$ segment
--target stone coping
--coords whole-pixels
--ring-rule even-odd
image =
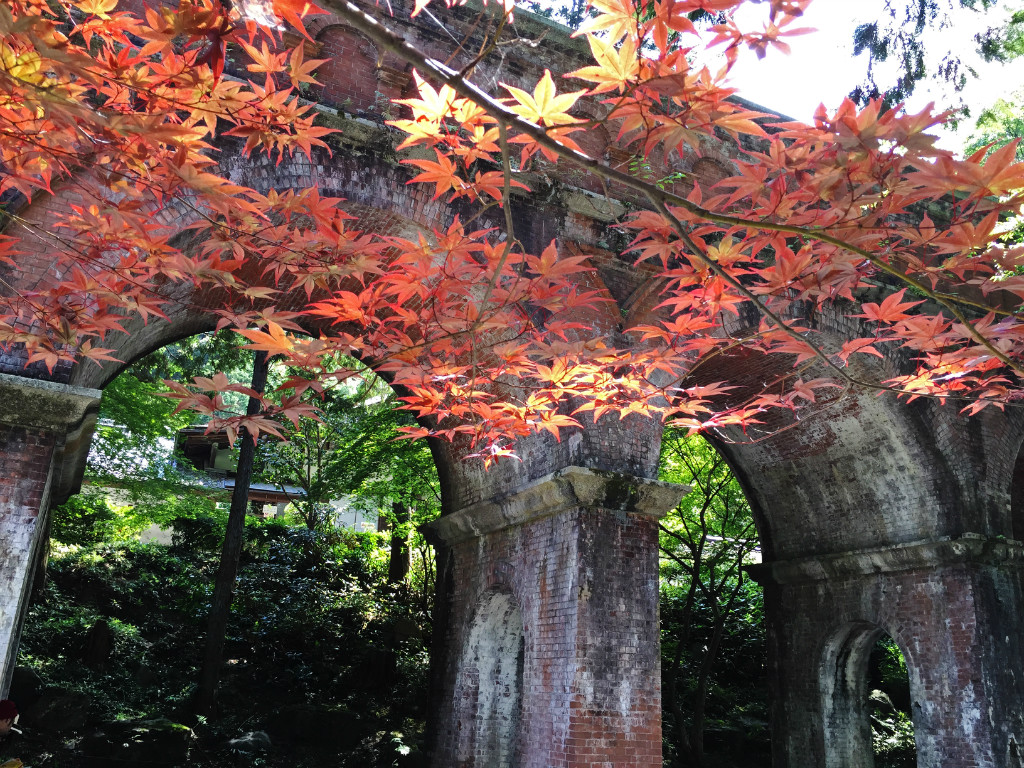
[[[480,502],[447,515],[423,527],[426,533],[451,544],[482,536],[505,528],[522,525],[569,509],[583,507],[630,513],[659,519],[678,503],[691,487],[645,479],[618,473],[597,471],[581,467],[567,467],[531,482],[511,493]]]
[[[0,373],[0,423],[19,427],[38,428],[62,432],[75,429],[83,424],[90,415],[96,412],[102,394],[100,390],[90,389]]]
[[[1024,566],[1024,546],[1021,542],[974,533],[965,533],[958,537],[943,537],[888,546],[827,555],[771,562],[748,566],[747,570],[758,583],[798,584],[863,576],[962,564],[988,565],[1020,567]]]

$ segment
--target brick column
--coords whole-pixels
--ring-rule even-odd
[[[0,698],[6,695],[16,659],[19,633],[27,606],[35,569],[45,551],[46,515],[51,503],[62,500],[78,488],[99,401],[99,392],[0,374]]]
[[[437,736],[432,764],[438,768],[597,768],[661,768],[661,735],[657,519],[677,503],[687,488],[617,474],[570,467],[539,479],[513,493],[478,504],[446,516],[431,526],[439,545],[439,574],[442,584],[445,653],[440,654],[435,695]]]
[[[773,764],[778,768],[869,768],[874,764],[866,706],[868,654],[883,631],[900,646],[908,666],[919,768],[1020,768],[1024,763],[1024,620],[1021,609],[1024,548],[1018,543],[968,535],[955,539],[941,539],[817,558],[766,564],[754,573],[765,585],[773,694]]]

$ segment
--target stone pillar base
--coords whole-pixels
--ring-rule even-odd
[[[877,639],[886,632],[900,647],[908,666],[918,768],[995,768],[1020,767],[1024,749],[1024,645],[1024,618],[1021,613],[1024,548],[1020,544],[971,534],[955,539],[942,539],[801,560],[766,564],[751,570],[765,585],[774,704],[773,741],[774,765],[783,768],[868,768],[874,764],[866,701],[868,657]]]

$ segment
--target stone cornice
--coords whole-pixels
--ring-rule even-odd
[[[583,507],[630,513],[658,519],[675,506],[690,489],[686,486],[639,478],[612,472],[600,472],[580,467],[568,467],[531,482],[515,492],[475,504],[443,517],[424,527],[427,533],[451,544],[482,536],[505,528],[522,525],[569,509]]]
[[[798,584],[863,576],[962,564],[1024,567],[1024,544],[1012,540],[991,538],[977,533],[967,533],[957,537],[944,537],[879,548],[765,563],[747,567],[748,572],[758,583]]]
[[[0,373],[0,423],[19,427],[38,428],[64,433],[77,430],[92,416],[97,412],[101,396],[101,391]]]

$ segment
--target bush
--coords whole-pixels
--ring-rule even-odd
[[[59,542],[72,545],[89,545],[115,538],[117,526],[117,514],[104,497],[83,494],[72,497],[62,505],[55,507],[51,513],[51,536]]]
[[[172,527],[172,548],[174,552],[184,555],[190,552],[205,553],[212,553],[220,550],[225,534],[226,521],[209,515],[199,515],[195,517],[180,517],[173,520]]]
[[[265,763],[307,768],[322,766],[413,766],[422,754],[426,698],[427,642],[430,632],[423,596],[405,585],[389,586],[370,536],[328,537],[275,521],[250,521],[227,636],[219,711],[205,723],[188,714],[202,652],[206,618],[224,527],[213,517],[176,522],[172,547],[131,542],[56,548],[50,562],[48,584],[27,616],[21,660],[36,670],[46,684],[86,693],[93,699],[91,722],[167,718],[193,726],[201,740],[188,765],[196,768],[234,763],[226,741],[250,731],[267,730],[273,742]],[[102,668],[87,666],[84,652],[90,628],[102,619],[110,628],[113,649]],[[344,733],[326,732],[314,740],[300,739],[287,718],[345,724]]]

